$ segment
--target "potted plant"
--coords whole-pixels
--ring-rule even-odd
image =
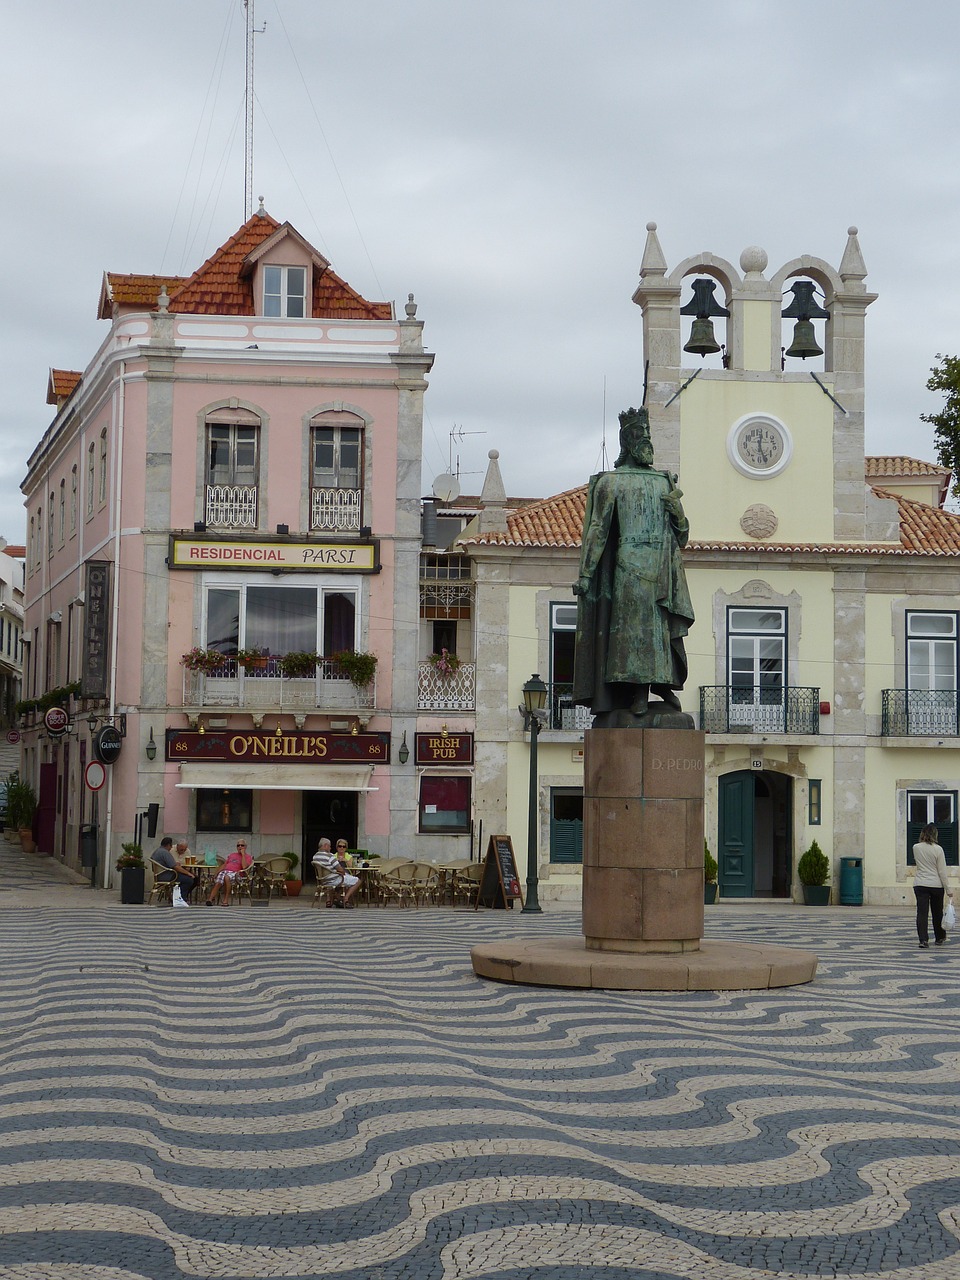
[[[278,661],[278,665],[283,678],[311,678],[315,676],[317,664],[319,660],[318,656],[315,652],[301,651],[292,651],[280,657]]]
[[[359,689],[364,689],[370,684],[375,675],[378,662],[377,654],[352,650],[344,650],[333,654],[332,660],[336,665],[351,681]]]
[[[228,660],[226,655],[215,649],[210,649],[199,647],[195,647],[181,656],[180,662],[188,670],[204,672],[208,674],[222,667]]]
[[[246,670],[262,670],[267,667],[269,660],[269,650],[263,647],[254,646],[240,649],[235,654],[237,663]]]
[[[439,653],[431,653],[428,659],[434,670],[443,678],[449,678],[461,667],[461,661],[455,653],[451,653],[443,647]]]
[[[26,852],[33,852],[37,849],[31,832],[37,807],[37,798],[34,788],[17,777],[7,785],[7,819],[11,827],[18,831],[21,848]]]
[[[136,842],[126,842],[121,845],[122,852],[115,864],[121,875],[121,904],[142,905],[144,897],[145,877],[145,870],[142,847]]]
[[[718,891],[717,881],[719,868],[716,860],[712,855],[705,839],[704,841],[704,904],[712,904],[716,902]]]
[[[289,869],[285,876],[285,887],[287,896],[292,897],[299,896],[302,888],[302,880],[296,874],[295,869],[299,861],[299,856],[291,851],[284,851],[280,856],[286,859],[289,865]]]
[[[829,905],[831,887],[827,882],[830,875],[830,863],[815,839],[800,859],[797,868],[797,876],[802,886],[804,903],[808,905]]]

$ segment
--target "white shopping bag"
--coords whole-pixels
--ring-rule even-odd
[[[956,911],[953,902],[949,901],[945,909],[943,917],[943,923],[945,928],[954,928],[956,924]]]
[[[173,889],[172,900],[172,904],[174,907],[181,906],[186,907],[190,905],[183,897],[179,883]]]

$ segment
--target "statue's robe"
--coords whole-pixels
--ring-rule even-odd
[[[688,672],[683,640],[695,620],[680,555],[690,533],[686,517],[672,515],[661,501],[673,487],[675,476],[648,468],[627,466],[593,476],[588,489],[579,574],[590,581],[587,593],[579,597],[573,700],[589,706],[597,714],[631,705],[637,685],[661,685],[677,691],[683,687]]]

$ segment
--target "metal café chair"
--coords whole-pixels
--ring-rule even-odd
[[[254,890],[259,894],[265,895],[269,903],[270,898],[275,895],[281,898],[286,898],[286,876],[290,869],[289,861],[285,857],[279,856],[265,858],[256,862],[254,871],[255,877]]]
[[[485,866],[484,862],[468,863],[468,865],[454,872],[452,895],[454,905],[464,904],[474,906],[479,892]]]
[[[325,878],[322,880],[318,878],[316,889],[311,906],[316,907],[322,902],[325,907],[332,907],[338,899],[342,902],[343,894],[343,883],[344,873],[342,869],[335,870],[317,867],[318,876],[323,874]],[[340,877],[336,880],[327,880],[326,877],[335,875]]]
[[[169,874],[170,869],[150,859],[150,865],[153,877],[153,881],[150,891],[148,902],[152,903],[155,899],[157,906],[172,905],[172,897],[173,889],[178,882],[175,874],[171,880],[162,880],[158,877],[164,873]]]

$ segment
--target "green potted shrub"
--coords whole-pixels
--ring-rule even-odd
[[[718,891],[717,881],[719,868],[716,860],[712,855],[705,839],[704,841],[704,904],[712,904],[716,902]]]
[[[291,851],[286,851],[279,855],[286,859],[289,865],[289,869],[285,877],[285,887],[287,896],[292,897],[299,896],[302,889],[302,880],[297,875],[295,869],[299,862],[299,856]]]
[[[26,852],[35,852],[36,845],[33,839],[32,828],[37,806],[36,793],[31,785],[20,780],[17,775],[16,780],[8,783],[7,792],[7,820],[10,826],[18,831],[21,848]]]
[[[316,668],[319,660],[316,652],[294,651],[283,655],[278,660],[278,666],[283,677],[288,678],[313,678],[316,674]]]
[[[134,842],[126,842],[121,845],[122,852],[115,864],[121,875],[121,903],[127,905],[142,905],[144,899],[145,879],[145,869],[142,846]]]
[[[374,678],[378,663],[377,654],[352,650],[343,650],[332,655],[332,660],[343,674],[347,676],[356,687],[361,690],[366,688]]]
[[[815,839],[800,859],[797,868],[797,876],[802,887],[804,904],[809,905],[829,905],[831,888],[828,882],[831,870],[829,861]]]

